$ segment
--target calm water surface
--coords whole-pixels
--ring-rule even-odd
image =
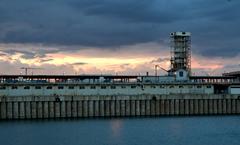
[[[164,117],[152,118],[108,119],[69,120],[56,120],[34,121],[4,121],[0,122],[0,135],[1,145],[240,145],[240,116],[213,116],[211,117]]]

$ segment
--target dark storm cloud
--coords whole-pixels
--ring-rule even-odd
[[[103,1],[99,1],[95,3],[88,3],[88,7],[82,9],[82,6],[87,3],[84,1],[72,2],[73,6],[78,10],[81,10],[84,14],[89,15],[97,15],[105,17],[110,17],[119,19],[124,20],[128,20],[131,22],[150,22],[167,23],[172,22],[178,19],[181,14],[174,14],[170,11],[165,9],[161,9],[162,5],[164,5],[168,7],[170,2],[162,1],[150,0],[152,1],[146,0],[140,0],[142,1],[136,0],[125,1],[119,0],[114,1],[110,0],[107,0]]]
[[[170,32],[175,31],[191,31],[193,35],[193,51],[202,55],[209,56],[223,56],[230,57],[239,54],[240,49],[239,44],[240,40],[239,35],[240,31],[239,27],[240,23],[240,17],[238,16],[240,12],[240,2],[236,0],[179,0],[95,0],[43,0],[39,1],[33,0],[1,0],[0,7],[0,43],[39,43],[49,46],[53,45],[58,46],[70,46],[60,48],[61,51],[72,51],[80,49],[82,47],[70,47],[73,46],[83,46],[112,49],[124,45],[131,45],[140,43],[153,42],[160,43],[167,46],[166,41]],[[36,54],[29,53],[25,53],[26,58],[35,57]],[[38,53],[44,57],[46,49]]]
[[[75,62],[77,63],[72,63],[72,65],[78,66],[81,65],[85,65],[89,63],[81,62]]]
[[[15,48],[11,48],[11,47],[9,48],[5,48],[1,50],[0,51],[0,52],[4,52],[2,54],[5,54],[3,55],[11,57],[11,55],[15,55],[15,54],[19,53],[21,54],[21,58],[28,59],[39,58],[43,59],[43,62],[47,54],[59,52],[59,50],[55,50],[47,49],[49,50],[43,49],[30,50],[30,48],[23,48],[21,47],[17,49]],[[0,55],[1,56],[1,53]]]
[[[224,48],[221,47],[217,48],[212,47],[214,48],[206,48],[203,50],[201,51],[203,52],[200,51],[202,55],[211,57],[212,56],[220,56],[231,57],[239,54],[240,52],[240,48],[230,48],[227,46]]]
[[[35,53],[23,50],[19,50],[9,49],[7,50],[0,50],[3,52],[9,55],[13,55],[17,53],[19,53],[23,54],[22,57],[22,58],[27,59],[31,59],[36,57],[36,54]]]
[[[0,56],[6,56],[6,54],[2,53],[0,53]]]
[[[47,62],[54,60],[55,59],[40,59],[41,64],[42,63]]]
[[[224,66],[225,69],[238,68],[240,67],[240,64],[229,64]]]

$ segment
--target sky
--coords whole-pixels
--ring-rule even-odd
[[[125,0],[20,0],[0,0],[0,74],[20,74],[25,72],[20,67],[31,67],[40,69],[29,70],[31,74],[117,74],[132,75],[149,73],[154,75],[154,65],[158,64],[164,68],[169,69],[170,48],[169,33],[177,31],[184,31],[191,32],[192,36],[192,67],[193,75],[220,75],[224,72],[235,71],[240,70],[240,16],[240,1],[236,0]],[[164,75],[167,73],[160,70],[159,75]]]

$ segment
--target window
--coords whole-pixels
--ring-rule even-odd
[[[12,86],[12,89],[18,89],[18,87],[16,86]]]
[[[69,89],[74,89],[74,86],[69,86]]]
[[[183,73],[184,75],[183,71],[180,71],[179,74],[180,77],[183,77]]]
[[[116,89],[116,86],[111,86],[111,89]]]
[[[202,86],[197,86],[197,88],[202,88]]]
[[[126,86],[121,86],[121,88],[126,88]]]
[[[183,86],[179,86],[179,88],[183,88]]]
[[[4,86],[0,86],[0,90],[5,90],[7,88]]]
[[[64,87],[62,86],[58,86],[58,89],[64,89]]]
[[[24,86],[24,89],[30,89],[30,87],[28,86]]]
[[[193,86],[189,86],[189,88],[193,88]]]
[[[209,86],[208,84],[207,88],[211,88],[210,84]]]
[[[165,88],[162,84],[160,87],[161,88]]]
[[[101,86],[101,89],[106,89],[106,86]]]
[[[85,87],[84,86],[80,86],[79,89],[85,89]]]
[[[35,86],[35,89],[41,89],[41,86]]]
[[[131,88],[136,88],[136,86],[131,86]]]
[[[174,86],[169,86],[169,88],[174,88]]]
[[[52,86],[47,86],[47,89],[52,89]]]
[[[151,86],[151,88],[156,88],[156,86]]]
[[[90,86],[90,89],[96,89],[96,87],[94,86]]]

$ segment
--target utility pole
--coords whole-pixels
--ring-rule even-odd
[[[43,68],[39,68],[27,67],[21,67],[20,69],[26,70],[25,71],[25,75],[28,75],[28,70],[40,69],[44,69]],[[33,75],[33,72],[32,73]]]

